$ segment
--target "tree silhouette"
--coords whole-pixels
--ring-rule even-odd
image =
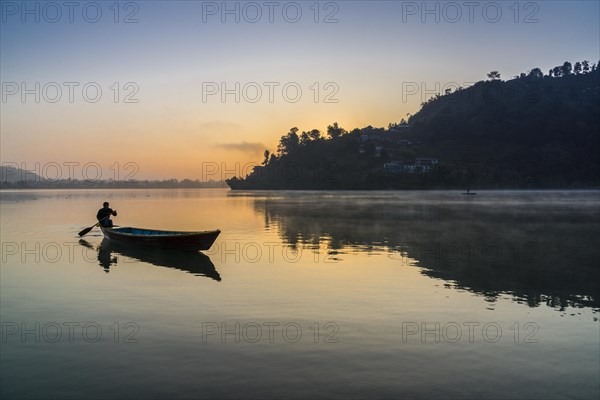
[[[487,74],[487,76],[490,80],[494,81],[495,80],[500,80],[500,78],[501,74],[497,71],[491,71],[491,72]]]
[[[576,75],[579,75],[582,71],[582,64],[580,62],[576,62],[574,65],[574,66],[573,70]]]
[[[582,67],[583,73],[588,73],[590,70],[589,61],[585,60],[582,63]]]
[[[541,78],[543,77],[543,73],[540,68],[534,68],[530,71],[529,76],[532,77],[537,78]]]
[[[281,137],[278,147],[278,153],[281,155],[286,155],[293,152],[298,148],[299,145],[298,128],[293,126],[287,134]]]
[[[572,65],[570,62],[566,61],[561,68],[561,70],[563,74],[563,76],[566,76],[571,75],[572,71]]]
[[[262,163],[262,165],[267,165],[269,160],[269,157],[270,153],[268,149],[267,148],[264,152],[264,159]]]
[[[309,132],[303,131],[300,136],[300,145],[304,146],[304,145],[308,144],[311,140],[311,138]]]
[[[321,139],[321,134],[319,130],[315,129],[314,129],[309,132],[309,137],[310,135],[311,140],[317,140]]]
[[[554,72],[554,77],[561,77],[563,75],[562,68],[558,66],[556,68],[555,66],[553,70]]]
[[[334,121],[333,125],[329,125],[327,128],[327,132],[329,136],[333,139],[334,139],[341,136],[347,132],[343,129],[344,128],[339,127],[338,123]]]

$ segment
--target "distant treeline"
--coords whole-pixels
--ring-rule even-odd
[[[335,123],[329,126],[325,135],[317,129],[301,132],[296,126],[280,138],[275,154],[265,150],[263,162],[250,175],[226,180],[232,189],[418,189],[451,188],[600,188],[600,74],[597,65],[584,61],[575,63],[575,67],[569,62],[550,70],[546,76],[538,67],[507,81],[501,80],[499,71],[489,72],[487,81],[481,81],[467,88],[448,89],[423,103],[419,112],[385,128],[368,127],[347,131]]]
[[[5,181],[0,183],[0,189],[77,189],[81,188],[90,189],[126,189],[145,188],[149,189],[164,188],[223,188],[227,187],[226,183],[222,181],[210,181],[204,182],[197,180],[191,180],[187,179],[179,180],[175,179],[161,180],[132,180],[122,181],[100,180],[96,181],[82,180],[51,180],[41,179],[39,180],[34,180],[11,182]]]

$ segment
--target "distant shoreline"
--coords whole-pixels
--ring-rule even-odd
[[[20,190],[43,189],[190,189],[194,188],[199,189],[224,188],[228,188],[227,184],[223,181],[211,181],[205,182],[186,180],[180,181],[174,180],[154,181],[126,181],[122,182],[100,181],[95,182],[75,181],[62,180],[53,182],[44,180],[38,180],[11,182],[0,182],[0,190]]]
[[[457,192],[462,195],[466,189],[460,188],[438,188],[396,189],[297,189],[232,189],[224,186],[222,187],[24,187],[12,188],[0,187],[0,191],[18,191],[51,190],[130,190],[134,189],[138,190],[151,189],[149,190],[198,189],[226,189],[232,192],[240,193],[247,192],[433,192],[437,191],[444,192]],[[475,194],[487,192],[510,191],[533,192],[556,191],[600,191],[600,187],[591,187],[569,188],[552,187],[550,188],[471,188],[471,193]]]
[[[48,186],[26,187],[21,186],[19,187],[13,187],[0,185],[0,190],[3,191],[11,190],[15,191],[26,190],[81,190],[79,189],[88,190],[92,189],[95,190],[101,189],[110,190],[119,190],[123,189],[127,190],[134,189],[141,189],[139,190],[148,189],[229,189],[227,185],[221,186],[192,186],[186,187],[182,186],[178,187],[150,186],[88,186],[90,187],[84,186],[71,187],[63,186]]]

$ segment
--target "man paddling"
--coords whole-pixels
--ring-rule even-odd
[[[113,226],[113,222],[110,218],[111,214],[113,216],[117,216],[117,211],[110,208],[109,209],[109,205],[108,201],[103,203],[103,208],[100,209],[97,214],[97,219],[102,227],[111,227]]]

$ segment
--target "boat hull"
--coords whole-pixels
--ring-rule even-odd
[[[111,228],[101,227],[103,234],[108,238],[122,243],[126,243],[138,245],[151,246],[157,248],[196,251],[199,250],[208,250],[212,245],[220,233],[221,230],[197,232],[185,232],[163,231],[127,227]]]

